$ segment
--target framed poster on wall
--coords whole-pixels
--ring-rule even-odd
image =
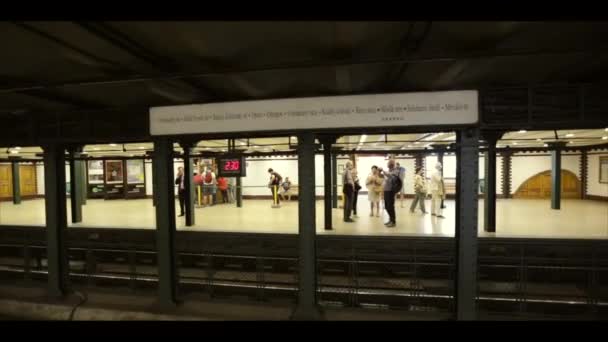
[[[604,157],[600,157],[599,170],[599,182],[602,183],[608,183],[608,156],[602,156]]]
[[[104,183],[104,179],[103,160],[92,160],[88,161],[88,183],[91,184],[102,184]]]
[[[105,162],[106,180],[106,184],[122,184],[124,180],[123,160],[108,160]]]
[[[144,159],[134,159],[126,161],[127,175],[127,184],[140,184],[145,182],[144,165]]]

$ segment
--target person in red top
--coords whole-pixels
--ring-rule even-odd
[[[221,191],[224,204],[225,203],[229,203],[227,190],[228,188],[228,184],[227,179],[223,177],[219,177],[217,180],[217,185],[219,190]]]

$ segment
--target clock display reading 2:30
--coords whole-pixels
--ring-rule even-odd
[[[236,171],[240,170],[240,161],[238,160],[227,160],[224,166],[224,170],[227,171]]]

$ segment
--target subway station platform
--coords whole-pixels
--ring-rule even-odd
[[[483,199],[478,204],[479,236],[542,238],[608,239],[608,202],[589,200],[563,200],[561,210],[551,210],[549,200],[515,199],[498,199],[497,204],[497,222],[496,233],[487,233],[483,231]],[[324,234],[399,236],[437,236],[450,237],[454,236],[455,219],[455,202],[447,199],[444,211],[445,219],[436,218],[428,214],[424,215],[418,210],[413,214],[409,212],[410,199],[405,199],[401,209],[399,200],[396,201],[397,221],[397,228],[387,228],[382,224],[388,219],[385,212],[379,217],[369,217],[370,211],[367,195],[360,195],[358,202],[358,216],[353,223],[345,223],[342,219],[342,209],[333,209],[333,230],[324,230],[323,201],[317,201],[316,213],[317,219],[317,233]],[[219,204],[209,207],[195,209],[196,217],[195,226],[186,227],[184,217],[176,217],[177,230],[234,232],[297,234],[298,214],[298,201],[281,202],[281,208],[272,208],[269,200],[245,200],[241,209],[232,204]],[[155,210],[150,199],[135,200],[89,200],[83,207],[83,222],[69,225],[74,227],[154,229],[155,225]],[[19,205],[15,205],[11,202],[0,202],[0,225],[44,226],[44,199],[25,200]],[[430,213],[430,201],[426,200],[426,207]],[[176,213],[180,211],[176,200]],[[68,202],[68,219],[70,214],[70,207]]]

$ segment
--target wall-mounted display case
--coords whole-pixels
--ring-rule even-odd
[[[139,158],[137,159],[103,159],[89,160],[87,163],[87,189],[88,198],[120,199],[131,198],[143,198],[146,196],[145,173],[145,168],[144,159]]]

